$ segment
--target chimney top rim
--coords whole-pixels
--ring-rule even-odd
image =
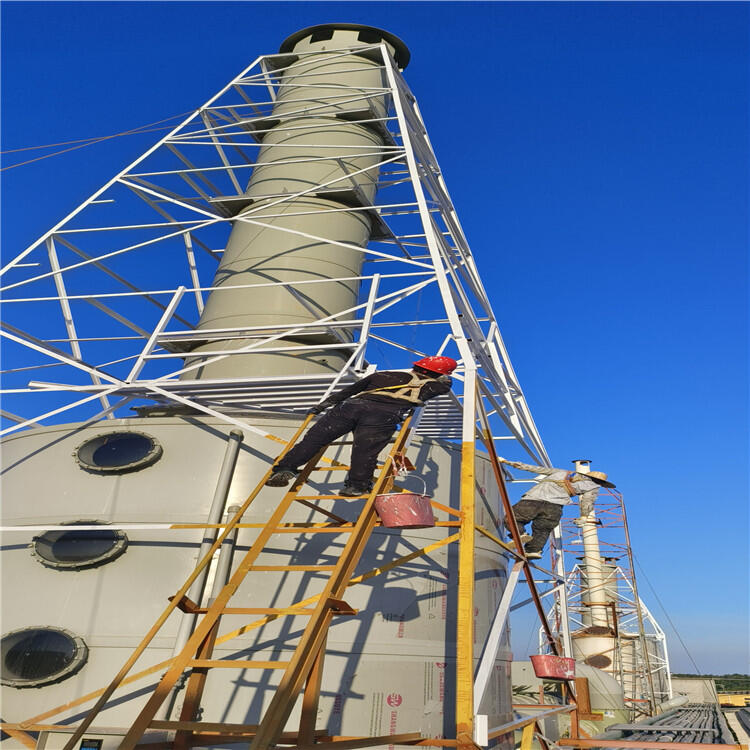
[[[399,68],[403,70],[408,65],[410,58],[410,52],[405,43],[397,36],[389,32],[376,27],[363,24],[349,23],[330,23],[316,25],[299,30],[288,37],[283,41],[279,49],[279,53],[288,53],[293,51],[295,45],[303,39],[318,31],[337,30],[368,31],[376,33],[387,43],[394,48],[394,56]]]

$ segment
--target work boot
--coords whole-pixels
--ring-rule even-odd
[[[532,539],[531,535],[526,533],[526,532],[519,529],[520,541],[523,546]],[[512,545],[513,539],[510,529],[506,526],[506,531],[508,536],[508,540]]]
[[[337,493],[341,496],[350,497],[366,496],[370,494],[371,488],[359,485],[353,485],[347,484]]]
[[[543,555],[542,551],[525,551],[525,555],[528,560],[539,559],[541,559]]]
[[[294,471],[286,469],[277,468],[268,479],[265,483],[265,485],[275,487],[282,487],[286,486],[296,477],[297,473]]]

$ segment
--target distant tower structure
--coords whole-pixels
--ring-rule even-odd
[[[600,492],[593,508],[581,508],[578,518],[566,518],[561,524],[561,542],[567,577],[567,603],[573,657],[610,674],[621,684],[626,704],[634,717],[652,714],[656,706],[672,697],[669,661],[665,634],[638,594],[625,505],[622,494],[612,488]],[[576,470],[588,471],[591,467],[588,460],[574,461]],[[556,606],[550,612],[550,622],[557,624],[560,619]]]
[[[134,747],[144,735],[177,748],[243,741],[257,750],[274,745],[284,731],[305,747],[324,734],[358,737],[361,745],[448,738],[463,749],[492,742],[511,747],[512,729],[489,734],[512,720],[507,618],[516,581],[524,574],[538,613],[543,615],[530,564],[499,538],[508,501],[493,446],[503,439],[539,464],[551,465],[504,346],[497,321],[447,190],[414,96],[401,75],[410,58],[405,44],[388,32],[354,24],[327,24],[296,32],[273,54],[264,55],[2,269],[4,365],[3,459],[3,719],[11,723],[7,747],[33,746],[36,732],[57,731],[46,747]],[[453,392],[418,410],[397,454],[382,457],[384,474],[412,462],[434,502],[437,526],[398,534],[374,521],[370,506],[336,496],[349,447],[334,444],[321,459],[327,464],[292,497],[263,486],[264,476],[311,406],[377,368],[406,369],[426,354],[447,354],[459,360]],[[232,602],[203,638],[208,613],[231,589]],[[422,483],[408,476],[398,481],[419,490]],[[289,515],[270,526],[283,502]],[[335,584],[342,597],[323,595]],[[220,728],[207,739],[206,722]],[[199,651],[186,653],[200,634]]]

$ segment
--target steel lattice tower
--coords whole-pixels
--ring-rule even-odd
[[[373,65],[382,85],[356,88],[339,97],[327,90],[317,102],[286,96],[286,127],[274,105],[292,55],[281,54],[260,57],[191,115],[2,269],[5,337],[10,360],[19,346],[38,355],[40,365],[54,365],[54,382],[41,370],[6,374],[6,395],[26,411],[3,435],[76,409],[76,415],[111,417],[130,402],[140,400],[182,404],[246,428],[250,424],[236,415],[279,406],[301,411],[375,361],[402,351],[418,357],[427,351],[451,352],[479,371],[480,386],[500,435],[517,440],[531,457],[544,462],[546,454],[504,346],[500,330],[435,157],[415,99],[390,53],[384,65]],[[303,291],[318,283],[358,285],[358,297],[352,306],[325,317],[309,302],[308,320],[299,325],[246,325],[228,330],[199,323],[231,226],[266,228],[292,203],[306,197],[332,201],[326,215],[364,216],[373,227],[365,247],[275,224],[275,233],[353,252],[361,262],[361,273],[315,280],[308,277],[293,284],[258,273],[247,294],[264,293],[269,286],[282,303],[304,306]],[[216,339],[230,352],[216,353],[215,362],[252,354],[305,332],[331,338],[337,360],[318,373],[286,378],[195,377],[199,368],[185,354]],[[298,180],[298,192],[276,195],[260,203],[242,187],[254,169],[279,167],[257,161],[270,131],[277,140],[290,139],[274,147],[291,152],[295,169],[313,171]],[[293,136],[301,113],[328,126],[332,107],[341,127],[357,122],[363,144],[340,144],[328,133],[316,144],[314,125],[301,141]],[[419,432],[437,437],[459,436],[458,412],[445,403],[425,410]],[[330,55],[329,65],[349,65],[353,54],[345,49]],[[296,73],[292,91],[305,79],[322,80],[322,72]],[[359,58],[381,55],[380,46],[360,45]],[[310,344],[304,350],[319,354],[322,350]]]
[[[665,633],[638,594],[631,541],[623,495],[616,489],[601,492],[587,520],[568,518],[561,523],[562,552],[566,564],[567,602],[572,652],[582,662],[611,674],[622,687],[625,701],[633,720],[653,713],[658,705],[672,698],[669,658]],[[595,539],[594,553],[599,563],[595,582],[588,572],[589,559],[586,553],[590,535]],[[548,618],[552,629],[562,633],[562,618],[558,605],[549,610]],[[540,648],[544,650],[546,640],[540,630]]]
[[[374,567],[423,556],[426,571],[405,572],[406,580],[431,575],[430,548],[452,548],[439,562],[448,577],[452,703],[438,723],[457,746],[507,740],[509,728],[486,726],[487,714],[509,717],[496,658],[507,639],[507,618],[516,582],[523,572],[538,613],[543,616],[532,569],[519,544],[503,543],[498,529],[509,499],[495,459],[495,440],[509,441],[537,463],[550,463],[508,356],[494,312],[446,186],[416,100],[401,74],[409,55],[403,43],[385,31],[339,23],[304,30],[287,39],[279,53],[260,56],[214,96],[2,269],[3,334],[7,361],[20,362],[5,373],[5,429],[9,486],[31,492],[39,503],[32,509],[9,503],[7,538],[28,541],[30,529],[67,533],[73,520],[143,534],[139,544],[160,546],[176,527],[187,531],[196,550],[234,502],[235,485],[261,475],[308,409],[333,391],[383,366],[404,368],[426,354],[447,354],[460,360],[453,395],[436,399],[416,414],[407,447],[433,471],[435,492],[445,492],[443,524],[456,532],[429,545],[379,547],[368,560]],[[153,442],[149,455],[105,467],[95,465],[96,451],[123,436]],[[26,729],[7,725],[21,743],[28,728],[106,695],[99,681],[81,698],[23,717]],[[142,572],[158,569],[174,592],[197,558],[173,563],[156,556],[140,564]],[[106,617],[136,622],[133,632],[145,632],[151,600],[146,598]],[[76,488],[61,506],[44,468],[46,460],[63,487],[68,476]],[[115,567],[93,566],[107,596],[119,586]],[[203,498],[212,496],[215,468],[226,446],[214,498],[224,493],[207,518]],[[171,635],[182,644],[189,635],[188,617]],[[564,591],[560,556],[549,576]],[[170,662],[157,654],[140,678]],[[251,543],[242,527],[233,544]],[[268,679],[251,682],[257,696]],[[333,691],[331,702],[355,698]],[[509,577],[502,554],[515,563]],[[491,689],[498,706],[486,709]],[[229,488],[239,453],[237,479]]]

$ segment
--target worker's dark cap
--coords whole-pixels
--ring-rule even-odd
[[[285,39],[280,46],[279,53],[286,53],[292,52],[296,44],[307,37],[313,37],[312,41],[322,41],[332,38],[336,30],[346,30],[359,31],[358,40],[366,44],[378,44],[384,41],[394,49],[394,58],[400,69],[404,69],[408,64],[410,59],[410,53],[404,42],[392,33],[367,25],[347,23],[334,23],[311,26],[296,32]]]

